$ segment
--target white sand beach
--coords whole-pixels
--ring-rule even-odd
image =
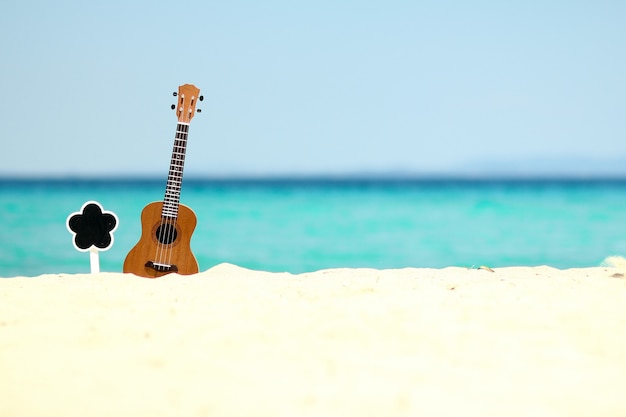
[[[336,269],[298,275],[252,271],[224,263],[192,277],[172,275],[153,280],[122,274],[51,275],[0,280],[0,415],[4,417],[217,416],[499,416],[626,416],[626,272],[618,266],[563,270],[546,267],[514,267],[491,270],[458,268],[382,270],[360,269]]]

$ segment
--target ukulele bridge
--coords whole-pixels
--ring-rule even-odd
[[[158,263],[152,261],[148,261],[147,263],[146,261],[145,267],[154,269],[155,270],[159,272],[165,272],[170,273],[170,272],[174,273],[178,272],[178,269],[176,265],[173,265]]]

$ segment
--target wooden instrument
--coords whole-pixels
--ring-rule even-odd
[[[163,201],[150,203],[143,210],[141,216],[142,233],[139,241],[130,251],[126,257],[123,267],[123,272],[149,278],[156,278],[171,273],[186,275],[197,273],[199,269],[197,261],[190,248],[190,240],[197,223],[197,218],[192,209],[180,203],[180,195],[189,127],[191,121],[195,114],[197,101],[202,101],[203,97],[199,96],[200,90],[190,83],[180,86],[173,96],[178,96],[177,105],[171,105],[175,111],[178,119],[169,172]]]

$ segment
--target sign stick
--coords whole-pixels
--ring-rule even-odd
[[[99,259],[99,253],[98,249],[94,246],[92,246],[89,251],[90,253],[90,262],[91,272],[92,274],[96,274],[100,272]]]

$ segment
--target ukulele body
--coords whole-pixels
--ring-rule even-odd
[[[138,242],[127,255],[123,267],[123,272],[147,278],[157,278],[170,273],[175,273],[183,275],[191,275],[199,272],[198,263],[191,250],[190,243],[192,234],[197,224],[197,219],[193,210],[182,204],[178,204],[178,214],[177,218],[162,217],[163,202],[154,202],[147,205],[143,210],[141,216],[142,234]]]

